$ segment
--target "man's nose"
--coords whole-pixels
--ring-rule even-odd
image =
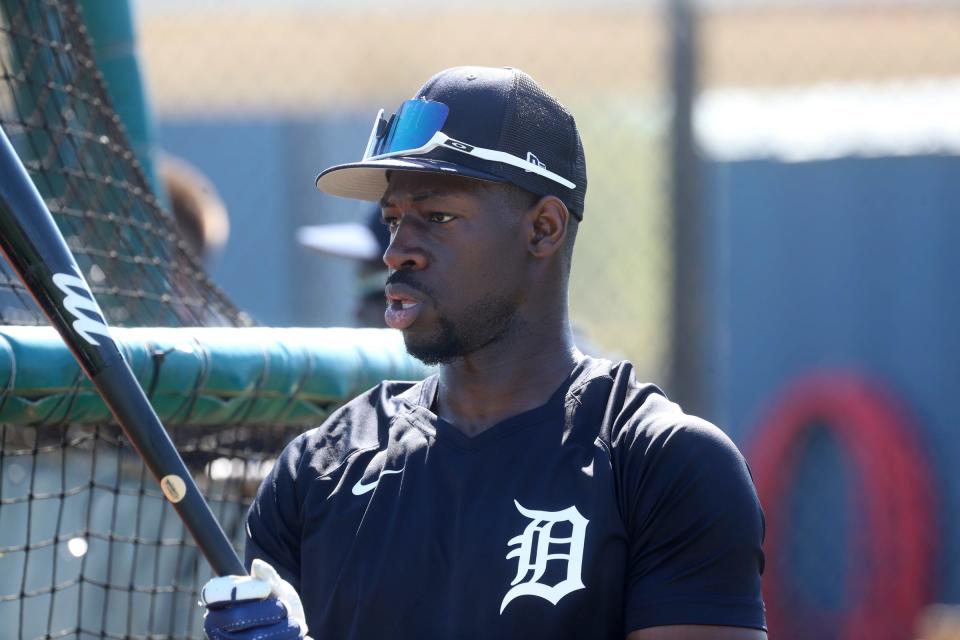
[[[421,244],[418,240],[416,231],[409,222],[404,221],[398,224],[391,236],[390,242],[383,256],[383,261],[391,271],[404,270],[419,270],[425,268],[427,262],[425,253]]]

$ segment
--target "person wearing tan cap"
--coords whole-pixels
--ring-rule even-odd
[[[384,287],[388,272],[382,258],[390,239],[389,230],[382,220],[379,206],[367,212],[366,222],[335,223],[305,226],[298,229],[296,236],[299,243],[320,254],[350,260],[357,264],[355,320],[358,327],[377,328],[385,327],[384,318],[385,297]]]

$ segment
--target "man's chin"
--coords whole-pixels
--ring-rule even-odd
[[[457,355],[423,345],[412,345],[406,342],[406,349],[409,355],[426,365],[431,366],[442,365],[450,363],[458,357]]]
[[[462,355],[461,350],[457,342],[444,335],[422,336],[410,331],[404,331],[403,336],[406,349],[409,355],[429,366],[448,364]]]
[[[417,324],[402,331],[406,349],[410,355],[428,365],[444,365],[477,352],[490,345],[503,339],[513,324],[514,314],[503,305],[496,306],[488,304],[479,306],[481,310],[487,309],[487,313],[472,313],[466,314],[470,321],[456,324],[446,317],[439,314],[435,322],[427,323],[425,317],[419,318]],[[501,309],[495,314],[488,309]]]

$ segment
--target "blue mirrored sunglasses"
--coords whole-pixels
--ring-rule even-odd
[[[576,185],[572,182],[538,164],[532,153],[529,160],[505,152],[477,147],[449,137],[441,131],[449,113],[449,108],[446,104],[421,99],[405,101],[397,112],[388,120],[384,119],[384,109],[378,111],[363,157],[364,161],[411,155],[422,155],[440,147],[457,151],[489,161],[504,163],[536,174],[556,182],[570,189],[574,189]]]

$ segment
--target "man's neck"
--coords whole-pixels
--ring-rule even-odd
[[[564,320],[552,331],[539,326],[534,336],[528,335],[498,342],[479,351],[442,366],[435,410],[438,415],[467,435],[474,436],[508,418],[543,405],[566,379],[582,356],[574,346],[568,323]]]

